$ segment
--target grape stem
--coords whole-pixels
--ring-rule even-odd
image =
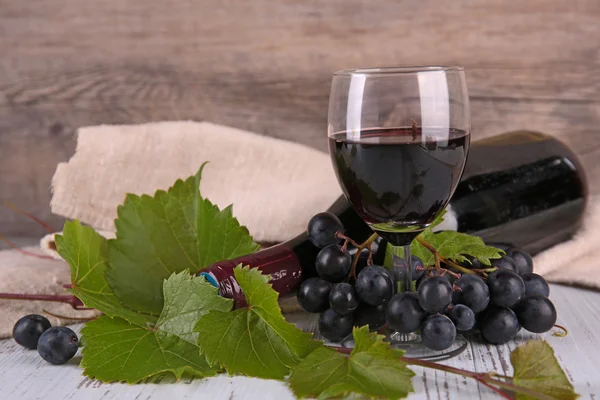
[[[22,249],[17,245],[13,242],[9,240],[4,236],[0,234],[0,240],[7,244],[8,246],[21,253],[28,256],[35,257],[41,259],[45,259],[54,260],[54,258],[48,255],[45,255],[32,252]]]
[[[435,262],[435,267],[437,270],[441,270],[440,261],[441,256],[439,254],[437,250],[431,245],[423,239],[418,236],[417,235],[417,240],[433,254]]]
[[[10,208],[14,211],[36,222],[50,233],[55,233],[56,231],[45,222],[36,217],[20,208],[8,201],[4,201],[5,205]]]
[[[473,379],[485,386],[493,390],[500,395],[507,399],[511,399],[507,394],[500,390],[500,388],[513,392],[527,395],[540,400],[553,400],[554,398],[545,394],[529,388],[517,385],[512,382],[507,382],[501,379],[507,379],[512,380],[512,378],[498,375],[494,372],[482,373],[478,373],[428,361],[405,357],[401,357],[399,360],[408,365],[414,365],[459,375]],[[349,348],[332,346],[334,349],[343,354],[349,355],[353,350]]]
[[[340,239],[343,239],[344,241],[344,246],[343,244],[344,251],[347,247],[347,244],[350,243],[356,247],[359,247],[360,245],[352,239],[341,232],[338,231],[335,236]]]
[[[344,243],[342,247],[342,249],[344,252],[347,251],[347,247],[349,243],[350,240],[348,239],[347,238],[344,242]]]
[[[73,309],[80,310],[85,310],[89,308],[83,307],[83,303],[76,297],[71,295],[58,295],[36,294],[28,294],[6,293],[0,293],[0,299],[19,300],[41,301],[54,302],[58,302],[70,304]]]
[[[556,324],[555,323],[554,327],[559,329],[563,331],[561,332],[555,332],[554,331],[553,336],[560,337],[564,337],[568,336],[568,330],[563,326]]]
[[[510,400],[512,400],[512,397],[507,394],[500,389],[496,387],[491,384],[484,381],[477,380],[478,382],[479,383],[487,387],[491,390],[495,392],[505,399]]]
[[[353,241],[350,242],[357,247],[357,251],[352,262],[351,268],[348,277],[353,277],[352,278],[356,279],[356,267],[361,253],[364,249],[368,248],[370,252],[370,247],[373,242],[378,238],[378,234],[374,233],[363,243],[359,244]],[[346,237],[342,234],[338,233],[338,237]],[[370,255],[371,262],[372,260],[372,252]]]
[[[495,378],[500,378],[508,380],[512,380],[512,377],[504,375],[499,374],[495,372],[489,372],[488,375]]]
[[[437,270],[443,269],[440,266],[440,261],[451,266],[459,271],[464,274],[475,274],[475,272],[468,269],[446,258],[441,256],[435,248],[421,237],[417,236],[416,240],[429,250],[433,254],[435,261]]]
[[[495,267],[491,267],[489,268],[477,269],[473,269],[474,272],[479,273],[486,278],[488,274],[493,272],[497,270],[499,268]]]
[[[407,364],[419,366],[438,370],[471,378],[488,387],[494,385],[500,388],[508,390],[513,392],[525,394],[541,400],[552,400],[552,397],[529,388],[517,385],[512,382],[506,382],[500,379],[497,379],[495,373],[491,372],[487,373],[478,373],[428,361],[402,357],[401,360]],[[505,395],[504,393],[504,398],[510,398]],[[497,391],[498,394],[503,392]],[[502,377],[506,378],[513,379],[508,377]]]
[[[455,291],[461,292],[463,291],[461,287],[456,285],[457,284],[452,284],[452,290]]]
[[[452,276],[458,279],[459,278],[461,277],[461,274],[457,273],[454,272],[444,268],[427,267],[417,267],[416,270],[419,271],[436,270],[440,271],[441,270],[443,274],[447,273]]]

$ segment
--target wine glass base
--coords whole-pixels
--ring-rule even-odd
[[[409,348],[412,346],[421,344],[421,336],[415,332],[409,333],[393,332],[387,336],[390,343],[393,347],[400,348],[406,347]]]
[[[392,347],[405,351],[404,357],[430,361],[443,361],[457,356],[466,350],[469,342],[461,335],[457,335],[453,344],[448,348],[440,351],[432,350],[424,346],[421,340],[421,335],[414,333],[405,334],[398,332],[393,332],[387,335],[386,339]],[[354,342],[350,336],[347,340],[342,343],[342,347],[350,348],[354,348]]]
[[[457,335],[455,341],[449,348],[439,351],[430,349],[424,346],[419,335],[414,334],[416,336],[407,341],[403,340],[398,341],[397,339],[402,339],[406,338],[406,334],[402,334],[398,332],[394,332],[387,337],[391,346],[405,351],[404,357],[432,361],[443,361],[457,356],[466,350],[469,342],[461,335]]]

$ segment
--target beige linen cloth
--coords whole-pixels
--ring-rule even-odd
[[[203,162],[210,161],[204,170],[200,187],[202,194],[221,207],[234,203],[234,215],[247,226],[257,242],[269,243],[285,241],[303,231],[311,216],[328,208],[339,195],[340,191],[327,154],[298,144],[206,122],[161,122],[140,125],[100,126],[79,129],[77,151],[68,162],[59,164],[53,179],[52,211],[67,218],[78,219],[102,232],[106,236],[112,236],[117,206],[123,202],[126,193],[151,194],[158,189],[167,189],[176,179],[187,177],[195,173]],[[539,254],[535,259],[535,271],[544,275],[551,281],[600,288],[600,274],[589,273],[596,265],[593,255],[594,246],[600,235],[600,204],[591,201],[584,228],[571,240]],[[61,285],[69,282],[69,267],[61,260],[42,260],[11,251],[0,252],[0,292],[33,293],[65,293]],[[9,336],[14,322],[27,313],[40,313],[43,309],[65,316],[89,316],[90,312],[73,312],[69,306],[52,303],[8,301],[0,299],[0,337]],[[52,241],[51,235],[41,242],[47,254],[56,255],[49,245]],[[54,318],[53,323],[66,323],[70,320]]]

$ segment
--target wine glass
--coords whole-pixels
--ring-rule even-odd
[[[470,112],[464,68],[456,66],[417,66],[413,67],[373,68],[337,71],[333,76],[328,110],[328,136],[331,159],[341,188],[354,209],[373,230],[392,245],[393,253],[392,263],[399,290],[414,291],[412,278],[411,243],[446,207],[463,173],[470,142]],[[418,343],[420,339],[416,333],[395,332],[390,335],[391,342],[397,345]]]

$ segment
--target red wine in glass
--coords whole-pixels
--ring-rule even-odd
[[[469,135],[464,131],[449,129],[443,131],[429,129],[424,132],[418,128],[382,128],[361,131],[359,141],[353,141],[347,132],[337,133],[329,137],[330,155],[342,190],[358,214],[383,238],[397,245],[408,245],[447,205],[462,174],[469,146]],[[408,226],[413,228],[408,230],[402,229]]]

